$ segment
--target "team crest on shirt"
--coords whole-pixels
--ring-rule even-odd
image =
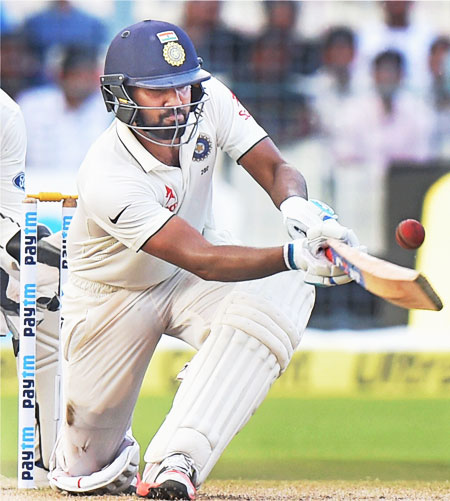
[[[208,157],[211,152],[212,144],[211,140],[207,134],[201,133],[198,137],[193,156],[193,160],[199,162],[203,160]]]
[[[165,196],[164,207],[168,208],[171,212],[175,211],[178,205],[178,200],[176,192],[171,188],[169,186],[165,185],[165,191],[166,189]]]
[[[24,172],[21,172],[15,176],[12,181],[15,187],[16,187],[21,190],[25,191],[25,176]]]

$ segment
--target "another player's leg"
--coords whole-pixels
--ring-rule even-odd
[[[310,316],[314,301],[314,288],[304,283],[301,275],[287,272],[261,280],[239,284],[223,300],[211,320],[209,335],[189,365],[182,383],[175,397],[171,411],[150,444],[145,455],[147,465],[137,491],[138,495],[149,498],[167,498],[194,499],[196,488],[202,484],[230,441],[246,423],[264,399],[273,383],[287,367],[295,349],[298,345]],[[184,308],[182,315],[185,319],[189,319]]]

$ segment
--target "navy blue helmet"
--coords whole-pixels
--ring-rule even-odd
[[[152,20],[145,20],[123,29],[112,41],[106,54],[104,74],[100,78],[102,94],[108,111],[113,111],[116,117],[145,138],[155,143],[174,146],[180,143],[175,140],[182,136],[186,130],[191,129],[183,142],[187,142],[192,136],[198,125],[205,101],[203,88],[201,83],[212,76],[201,67],[201,61],[188,35],[179,27],[170,23]],[[132,99],[130,87],[138,87],[152,89],[180,88],[191,85],[191,101],[188,105],[160,108],[141,107]],[[174,125],[149,124],[143,123],[139,113],[140,109],[172,109],[175,117]],[[190,115],[184,124],[178,121],[178,114],[184,106]],[[157,139],[166,139],[163,143]],[[171,139],[171,143],[167,144],[167,139]]]

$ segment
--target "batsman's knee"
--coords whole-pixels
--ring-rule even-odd
[[[281,371],[285,370],[295,349],[299,344],[301,336],[292,321],[278,308],[267,300],[241,291],[231,292],[223,306],[212,327],[216,327],[220,325],[228,326],[245,334],[267,348],[275,357]]]
[[[275,356],[280,367],[280,373],[285,370],[295,350],[300,342],[313,308],[315,297],[315,288],[303,282],[301,275],[294,277],[288,272],[256,281],[239,284],[227,297],[216,316],[213,325],[221,324],[230,326],[254,338],[267,347],[271,353]]]

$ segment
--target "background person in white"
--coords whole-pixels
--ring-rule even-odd
[[[0,158],[1,168],[1,182],[0,233],[1,239],[0,243],[1,303],[2,314],[1,319],[2,325],[1,334],[5,336],[9,329],[7,323],[11,315],[18,316],[19,304],[7,296],[7,291],[9,283],[9,275],[14,273],[18,279],[18,270],[14,270],[12,265],[14,261],[6,249],[7,244],[18,231],[21,217],[21,208],[25,190],[25,161],[27,142],[25,125],[22,113],[19,106],[10,96],[0,89],[1,154]]]
[[[357,246],[357,240],[352,231],[340,225],[327,205],[307,201],[306,183],[299,171],[287,165],[273,143],[236,98],[225,86],[201,68],[194,47],[185,32],[173,24],[146,20],[121,30],[109,47],[101,83],[107,108],[118,117],[91,147],[78,173],[79,204],[69,232],[69,281],[64,293],[64,323],[62,335],[67,362],[64,375],[67,414],[57,446],[49,478],[53,488],[74,492],[121,492],[129,488],[139,467],[139,447],[130,433],[132,414],[146,368],[162,333],[181,338],[199,351],[188,367],[170,412],[145,452],[146,468],[136,493],[143,497],[192,499],[231,439],[242,428],[265,397],[273,382],[286,368],[304,330],[314,304],[314,285],[335,285],[350,280],[324,258],[321,250],[327,237],[335,237]],[[215,229],[211,210],[213,170],[218,147],[243,166],[267,192],[282,212],[293,241],[281,247],[253,248],[233,245]]]
[[[19,255],[20,227],[22,215],[22,201],[25,197],[25,162],[27,147],[27,138],[24,120],[21,110],[16,102],[0,89],[1,152],[0,157],[1,174],[0,193],[0,247],[1,325],[0,336],[12,332],[14,353],[17,357],[19,348],[19,268],[20,260]],[[58,296],[59,274],[59,241],[57,235],[51,235],[49,230],[43,225],[38,225],[38,261],[37,274],[38,296],[38,322],[36,336],[37,369],[36,374],[36,397],[38,409],[36,413],[36,461],[35,480],[38,485],[48,486],[47,473],[49,460],[56,438],[55,403],[55,377],[57,369],[59,333],[59,303]]]
[[[49,191],[76,194],[76,173],[90,145],[95,139],[110,123],[110,118],[103,113],[104,107],[98,88],[98,79],[100,72],[98,52],[95,48],[87,48],[82,45],[61,47],[59,51],[55,51],[47,70],[55,79],[51,84],[30,88],[20,94],[17,99],[23,113],[28,135],[27,162],[27,183],[29,192]],[[48,209],[52,204],[47,204],[43,209]]]

